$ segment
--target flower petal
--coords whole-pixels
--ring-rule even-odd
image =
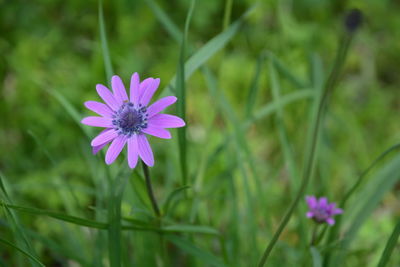
[[[315,196],[306,196],[306,201],[309,208],[312,209],[316,208],[317,204],[317,201]]]
[[[108,142],[114,139],[118,136],[118,132],[116,130],[112,129],[105,131],[101,133],[92,140],[91,145],[94,146],[98,146]]]
[[[130,87],[130,103],[131,101],[134,105],[138,105],[139,101],[140,93],[139,94],[140,79],[139,74],[135,72],[132,76],[131,78]]]
[[[112,110],[116,111],[118,110],[120,106],[115,98],[108,88],[103,85],[99,84],[97,84],[96,87],[97,92],[99,95],[103,100]]]
[[[326,219],[326,222],[330,225],[334,225],[335,224],[335,220],[333,218],[330,218]]]
[[[312,218],[314,215],[314,213],[310,211],[306,213],[306,217],[308,218]]]
[[[342,214],[343,212],[343,210],[339,208],[334,208],[332,212],[332,215]]]
[[[151,167],[152,166],[154,165],[154,158],[152,150],[146,136],[142,134],[141,134],[137,136],[138,145],[138,149],[139,155],[145,164]]]
[[[113,76],[112,77],[111,83],[112,85],[112,89],[114,93],[114,96],[119,105],[122,105],[124,101],[128,101],[128,97],[123,83],[120,77],[116,75],[115,75]]]
[[[86,101],[84,104],[86,108],[102,116],[107,117],[111,117],[113,113],[113,111],[106,105],[102,103],[95,101]]]
[[[94,116],[90,116],[85,118],[80,122],[86,125],[97,127],[102,127],[109,128],[113,127],[112,121],[111,118],[100,117]]]
[[[165,129],[152,126],[153,125],[148,125],[147,128],[143,129],[142,132],[153,136],[165,139],[170,139],[171,137],[171,135],[169,131]]]
[[[149,119],[148,124],[154,126],[152,127],[165,128],[176,128],[185,126],[185,122],[180,118],[176,116],[168,114],[158,114],[156,115],[155,115]]]
[[[128,139],[127,144],[127,148],[128,154],[127,152],[128,159],[128,163],[129,167],[133,169],[134,168],[136,167],[138,160],[138,148],[137,137],[138,136],[134,135],[132,137]]]
[[[118,156],[122,150],[127,140],[125,136],[121,135],[116,138],[113,141],[109,147],[106,154],[105,160],[106,164],[111,165],[109,164],[113,163]]]
[[[158,77],[157,79],[153,79],[153,80],[147,87],[143,92],[139,102],[142,106],[147,106],[150,101],[152,97],[156,91],[160,83],[160,79]]]
[[[154,79],[150,77],[145,79],[141,82],[140,81],[139,90],[139,100],[137,104],[138,105],[143,94],[147,89],[153,82]]]
[[[148,117],[150,118],[163,110],[167,107],[175,103],[177,99],[175,96],[168,96],[163,98],[162,98],[152,104],[147,110]]]
[[[109,142],[105,143],[101,145],[92,147],[92,151],[93,155],[96,155],[102,148],[106,146]]]
[[[327,208],[328,202],[326,197],[321,197],[320,199],[319,197],[318,204],[321,209],[322,208]]]

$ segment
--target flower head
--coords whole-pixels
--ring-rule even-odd
[[[152,97],[159,85],[161,79],[148,78],[140,82],[139,75],[135,72],[132,76],[130,86],[130,95],[129,99],[123,83],[119,76],[115,75],[111,79],[112,93],[108,88],[98,83],[96,87],[97,92],[105,104],[94,101],[89,101],[85,102],[85,107],[101,116],[92,116],[84,118],[81,122],[86,125],[105,128],[101,133],[92,140],[93,153],[95,154],[109,143],[111,143],[106,153],[105,160],[107,164],[113,163],[127,143],[127,152],[128,164],[130,168],[135,168],[139,156],[147,166],[154,166],[154,156],[146,135],[150,135],[165,139],[171,138],[171,133],[165,128],[176,128],[185,126],[185,122],[179,117],[167,114],[161,114],[160,112],[172,104],[176,102],[177,98],[173,96],[168,96],[161,99],[148,106]]]
[[[339,208],[336,208],[336,203],[328,203],[327,199],[326,197],[322,197],[318,199],[314,196],[308,196],[307,195],[306,200],[309,210],[306,214],[307,218],[312,218],[315,222],[319,223],[323,223],[325,222],[329,224],[330,225],[334,225],[335,221],[332,216],[343,213],[343,210]]]

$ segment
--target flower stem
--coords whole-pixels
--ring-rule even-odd
[[[313,226],[312,238],[311,236],[310,246],[315,246],[317,242],[318,238],[317,240],[318,232],[318,228],[319,224],[315,223],[314,228]]]
[[[154,195],[150,177],[149,169],[147,165],[142,161],[142,165],[146,183],[146,187],[148,195],[152,205],[153,210],[157,218],[161,218],[161,214],[156,200]]]
[[[325,84],[325,89],[322,96],[319,101],[317,113],[311,129],[312,131],[312,136],[307,151],[305,165],[302,177],[302,181],[297,195],[282,220],[278,228],[273,236],[259,262],[258,266],[261,267],[265,264],[272,250],[290,219],[294,211],[303,197],[311,176],[312,171],[314,164],[315,154],[319,132],[320,125],[323,117],[323,113],[325,109],[327,100],[331,94],[336,83],[339,77],[340,71],[344,62],[353,35],[347,33],[340,44],[332,71],[328,79]]]

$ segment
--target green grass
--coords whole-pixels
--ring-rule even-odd
[[[44,1],[20,3],[0,0],[0,173],[0,266],[256,266],[265,254],[266,266],[396,266],[400,260],[398,253],[399,217],[397,210],[400,166],[399,141],[400,80],[398,72],[400,33],[399,5],[392,1],[271,1],[175,1],[155,0],[127,1]],[[90,113],[82,106],[85,100],[99,100],[94,85],[101,83],[108,86],[112,75],[119,74],[128,88],[131,74],[137,71],[142,78],[159,76],[161,83],[155,98],[171,95],[178,96],[178,102],[166,110],[185,119],[187,127],[171,131],[173,139],[149,138],[155,157],[155,166],[150,169],[151,181],[160,214],[154,214],[141,168],[129,170],[124,151],[112,166],[104,164],[104,153],[92,156],[90,142],[99,130],[80,124],[81,119]],[[326,196],[345,210],[333,227],[321,227],[316,245],[309,246],[314,224],[305,217],[304,195]],[[343,18],[347,9],[359,7],[366,17],[365,22],[349,44],[344,42]],[[322,98],[326,108],[318,108]]]

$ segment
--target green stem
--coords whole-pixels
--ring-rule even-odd
[[[147,192],[152,205],[153,210],[157,218],[161,218],[161,214],[156,200],[154,194],[151,181],[149,170],[148,166],[142,161],[142,165],[145,178]]]
[[[318,228],[319,224],[317,223],[316,222],[313,228],[312,237],[311,236],[310,246],[315,246],[317,244],[318,238],[317,239],[318,235]]]
[[[264,266],[272,250],[291,217],[294,211],[303,197],[311,176],[314,163],[316,147],[319,134],[319,130],[327,100],[331,93],[339,77],[340,71],[346,57],[347,53],[352,37],[352,35],[346,35],[341,42],[332,71],[326,83],[324,92],[319,102],[317,114],[312,126],[312,134],[311,143],[308,147],[306,157],[306,162],[302,177],[302,181],[297,195],[283,219],[261,258],[258,265],[260,267]]]

